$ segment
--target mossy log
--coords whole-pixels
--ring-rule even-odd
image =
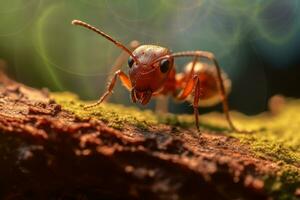
[[[108,103],[89,110],[83,108],[83,103],[74,96],[68,93],[55,94],[31,88],[11,80],[1,73],[0,81],[0,199],[175,199],[295,199],[300,198],[300,127],[296,116],[285,116],[286,110],[276,116],[267,113],[251,118],[236,113],[233,118],[240,128],[259,130],[253,134],[240,134],[230,132],[220,114],[209,114],[201,118],[203,130],[201,134],[194,129],[192,116],[174,115],[157,115],[149,111],[142,111]],[[285,106],[293,108],[289,114],[297,113],[299,119],[300,102],[295,101]]]

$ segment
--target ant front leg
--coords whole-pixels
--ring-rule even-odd
[[[123,72],[121,70],[117,70],[119,71],[116,71],[113,77],[108,86],[107,90],[100,98],[96,103],[85,106],[85,108],[90,108],[98,105],[102,103],[112,92],[116,82],[117,78],[119,77],[124,86],[129,90],[133,89],[132,88],[131,82],[127,75]]]
[[[112,75],[108,76],[107,81],[110,81],[111,80],[113,75],[112,74],[118,70],[120,70],[121,66],[125,63],[126,63],[128,59],[128,55],[127,53],[123,51],[117,58],[114,63],[112,69],[110,70],[110,74]],[[129,49],[133,51],[134,50],[138,47],[140,46],[140,42],[136,40],[134,40],[130,42],[129,45],[130,48]]]
[[[116,73],[116,71],[121,69],[122,66],[125,62],[126,64],[128,59],[128,55],[127,53],[123,51],[117,58],[114,63],[112,69],[111,69],[109,74],[110,74],[107,78],[107,82],[108,82],[113,78],[114,74],[115,71]],[[140,46],[140,42],[136,40],[134,40],[130,42],[129,45],[130,48],[129,49],[133,51],[134,50],[138,47]],[[106,102],[108,99],[109,98],[106,98]]]

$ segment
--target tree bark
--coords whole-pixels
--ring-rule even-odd
[[[243,145],[235,138],[216,132],[198,134],[195,130],[176,127],[164,126],[164,128],[153,127],[148,132],[132,127],[122,131],[111,128],[104,122],[94,118],[84,120],[65,110],[51,98],[46,90],[37,90],[11,80],[2,73],[0,77],[0,199],[175,199],[265,199],[271,195],[266,191],[264,176],[275,176],[278,165],[271,161],[259,158],[250,151],[247,145]]]

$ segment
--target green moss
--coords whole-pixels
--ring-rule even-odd
[[[241,129],[249,129],[256,130],[265,129],[262,131],[258,131],[253,134],[232,134],[238,138],[243,142],[249,144],[255,152],[259,155],[275,161],[282,161],[288,164],[291,164],[299,166],[300,164],[300,101],[296,100],[290,100],[284,108],[282,112],[275,116],[266,113],[250,118],[241,116],[235,119]]]
[[[252,130],[261,130],[263,131],[258,131],[253,134],[244,134],[232,133],[234,137],[239,138],[242,143],[248,144],[253,151],[257,156],[272,160],[278,163],[280,167],[276,176],[268,176],[265,180],[265,189],[277,199],[296,199],[293,195],[296,189],[300,187],[300,111],[300,100],[288,100],[287,103],[280,113],[274,116],[268,113],[264,113],[253,117],[249,117],[238,115],[234,118],[236,123],[241,129]]]
[[[173,126],[178,126],[182,128],[191,128],[195,127],[195,120],[194,115],[188,115],[184,114],[178,115],[167,113],[169,114],[159,115],[157,117],[159,123],[165,124]],[[201,129],[203,129],[213,131],[218,131],[223,132],[221,131],[230,130],[225,126],[220,126],[216,124],[210,123],[209,120],[206,119],[209,117],[202,116],[204,117],[200,117],[200,123]]]
[[[300,169],[292,165],[287,164],[283,164],[281,169],[277,172],[276,176],[266,176],[265,179],[265,188],[268,193],[277,198],[274,199],[286,200],[295,199],[297,198],[293,195],[297,188],[299,188],[300,184]]]
[[[125,124],[133,125],[141,129],[147,129],[149,126],[158,124],[157,118],[153,115],[152,111],[147,110],[142,112],[138,109],[133,107],[127,107],[120,105],[105,103],[88,109],[84,108],[85,102],[80,101],[77,96],[71,93],[66,92],[62,93],[53,93],[52,96],[58,104],[59,103],[65,109],[73,113],[77,116],[82,119],[96,118],[102,120],[112,127],[118,129],[122,129]]]
[[[101,105],[87,109],[83,107],[88,103],[80,100],[75,94],[67,92],[60,93],[52,93],[51,96],[58,103],[63,106],[63,108],[73,113],[77,116],[82,119],[88,119],[94,117],[108,123],[109,126],[121,130],[125,124],[133,125],[141,129],[147,130],[149,126],[163,124],[174,126],[178,126],[184,128],[193,127],[195,126],[194,117],[193,115],[177,115],[169,113],[170,114],[156,114],[150,110],[146,110],[142,111],[135,107],[127,107],[120,105],[108,103],[102,103]],[[212,130],[221,131],[227,128],[206,123],[201,120],[200,126],[204,128]]]

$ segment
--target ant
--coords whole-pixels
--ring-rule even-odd
[[[112,92],[118,77],[124,86],[130,91],[130,95],[133,102],[145,105],[149,102],[152,96],[167,95],[171,93],[174,98],[181,101],[186,100],[192,101],[194,112],[196,128],[199,132],[198,106],[211,106],[222,101],[224,112],[229,125],[233,131],[240,132],[234,125],[230,117],[227,96],[230,90],[231,83],[226,74],[221,69],[213,53],[206,51],[188,51],[173,53],[167,48],[155,45],[140,45],[133,51],[130,50],[121,43],[102,31],[86,23],[79,20],[73,20],[71,24],[81,26],[91,30],[99,34],[116,45],[130,56],[128,60],[129,73],[129,77],[121,70],[116,71],[108,86],[107,90],[96,103],[85,106],[85,108],[90,108],[101,104]],[[176,75],[174,59],[180,57],[194,57],[193,61],[186,65],[184,72]],[[205,58],[209,60],[214,64],[215,70],[207,65],[199,62],[197,58]],[[181,89],[180,93],[176,92]],[[221,94],[219,96],[219,90]]]

